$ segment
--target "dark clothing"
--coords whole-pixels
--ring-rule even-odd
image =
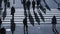
[[[1,18],[0,20],[0,26],[2,23]]]
[[[30,10],[30,3],[32,3],[28,0],[26,4],[27,5],[27,9]]]
[[[1,3],[2,5],[2,0],[0,0],[0,7],[2,6]]]
[[[7,3],[8,0],[4,0],[4,3],[8,4]]]
[[[24,27],[23,26],[24,32],[24,34],[28,34],[28,28],[27,21],[27,17],[25,17],[23,21]]]
[[[7,7],[10,7],[10,2],[7,2]]]
[[[26,0],[21,0],[21,1],[23,5],[24,10],[26,11]]]
[[[15,23],[11,23],[11,31],[15,31]]]
[[[0,34],[6,34],[6,32],[5,28],[1,28],[0,30]]]
[[[34,11],[35,8],[35,1],[32,1],[32,5]]]
[[[42,0],[37,0],[37,5],[39,5],[41,1]]]
[[[53,16],[52,20],[52,24],[57,24],[57,21],[55,16]]]
[[[14,32],[15,31],[15,27],[14,18],[12,18],[11,23],[11,31]]]
[[[1,27],[2,22],[0,18],[0,29]]]
[[[25,25],[27,25],[27,18],[24,18],[23,23]]]
[[[13,6],[11,9],[11,15],[14,15],[15,11],[15,8]]]
[[[0,0],[0,3],[2,3],[2,0]]]

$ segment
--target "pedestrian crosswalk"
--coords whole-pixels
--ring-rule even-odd
[[[51,11],[50,11],[46,9],[46,14],[44,14],[41,10],[42,15],[44,16],[45,22],[43,22],[36,8],[35,11],[37,13],[39,20],[40,18],[40,23],[51,23],[51,20],[54,15],[55,15],[57,19],[57,23],[60,23],[60,11],[56,9],[51,9]],[[15,8],[14,21],[16,24],[23,23],[23,20],[25,16],[24,17],[24,12],[23,8]],[[6,23],[10,24],[10,20],[12,19],[12,15],[10,15],[11,11],[10,10],[12,9],[8,8],[7,9],[7,15],[4,21],[2,19],[3,23],[2,21],[3,24],[8,24]],[[37,23],[35,20],[34,14],[32,9],[30,9],[31,14],[34,19],[34,23]],[[27,18],[28,19],[27,22],[30,23],[28,16]],[[4,10],[3,9],[3,11],[4,11]],[[27,10],[27,12],[28,12],[28,11]]]

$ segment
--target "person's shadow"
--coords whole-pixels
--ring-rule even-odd
[[[38,12],[40,17],[43,21],[44,23],[45,21],[45,19],[43,15],[39,9]]]
[[[34,26],[34,20],[30,12],[31,11],[28,11],[28,15],[30,23]]]
[[[58,3],[58,8],[57,8],[60,12],[60,3]]]
[[[14,34],[15,29],[16,25],[14,22],[14,17],[12,17],[11,22],[11,26],[10,26],[12,34]]]
[[[27,22],[27,18],[26,16],[23,20],[23,26],[24,24],[23,30],[24,28],[24,34],[28,34],[28,27]]]
[[[51,11],[50,7],[48,5],[45,0],[42,1],[45,3],[45,7],[50,11]]]
[[[39,6],[42,12],[46,14],[46,10],[42,5],[40,2],[40,6]]]
[[[34,11],[33,11],[36,22],[38,22],[39,26],[40,24],[40,20],[36,12]]]
[[[51,24],[52,22],[52,30],[54,33],[55,34],[59,34],[59,33],[56,28],[57,20],[56,21],[56,16],[53,16],[52,20]]]

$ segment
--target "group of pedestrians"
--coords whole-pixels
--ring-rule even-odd
[[[32,16],[31,16],[31,14],[30,14],[30,6],[31,6],[31,3],[30,0],[21,0],[23,5],[24,11],[25,12],[25,18],[23,19],[23,24],[24,24],[24,34],[28,34],[27,14],[26,14],[26,10],[28,10],[29,18],[30,19],[32,25],[33,24],[34,27],[34,23],[33,22],[34,22],[33,18],[31,19]],[[33,8],[33,11],[35,11],[36,6],[35,6],[37,4],[37,9],[39,9],[40,8],[40,10],[42,10],[45,13],[46,9],[41,5],[41,0],[37,0],[35,1],[35,0],[32,1],[32,8]],[[12,34],[14,34],[15,28],[16,27],[16,24],[14,23],[14,13],[15,13],[15,9],[14,6],[11,7],[11,15],[12,15],[12,19],[11,19],[11,27],[10,27]],[[51,24],[52,23],[52,28],[54,31],[58,31],[56,30],[56,24],[57,24],[56,16],[53,16]],[[3,27],[3,28],[1,28],[2,20],[0,19],[0,34],[5,34],[6,33],[6,29]],[[6,4],[7,2],[6,2],[8,0],[4,1],[5,2],[5,12],[3,14],[6,15]],[[38,24],[40,24],[40,21],[39,18],[37,18],[38,20],[36,20],[38,22]],[[50,10],[50,8],[47,6],[47,4],[45,3],[47,8]],[[37,13],[34,12],[35,15],[35,17],[37,16]],[[0,7],[1,7],[1,0],[0,0]],[[44,21],[44,18],[43,18],[43,21]],[[40,14],[42,16],[41,13]],[[45,2],[45,1],[44,2]],[[39,21],[38,21],[39,20]]]

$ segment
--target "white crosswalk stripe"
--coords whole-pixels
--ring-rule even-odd
[[[54,15],[55,15],[57,19],[57,23],[60,23],[60,11],[56,9],[51,9],[51,11],[47,10],[45,15],[42,11],[42,13],[45,19],[45,22],[43,22],[40,16],[39,15],[37,10],[34,11],[38,14],[38,16],[41,22],[40,23],[51,23],[51,20]],[[22,9],[18,8],[14,10],[16,10],[16,11],[14,15],[14,19],[15,23],[23,23],[24,15],[24,11],[22,7]],[[1,23],[10,23],[10,19],[13,17],[9,14],[11,13],[10,9],[7,9],[7,16],[3,22]],[[35,23],[37,23],[35,20],[34,13],[33,15],[33,10],[31,9],[30,11],[32,16],[33,16]],[[28,23],[30,23],[29,20],[28,18]],[[4,10],[3,9],[3,11],[4,11]]]

